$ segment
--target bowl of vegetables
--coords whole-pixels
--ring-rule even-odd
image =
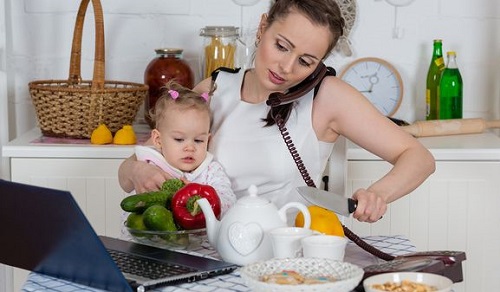
[[[183,249],[195,247],[200,245],[206,237],[205,218],[201,209],[197,203],[197,199],[206,198],[209,202],[218,218],[221,212],[221,207],[220,200],[215,190],[212,186],[195,183],[191,183],[185,184],[181,179],[170,179],[165,182],[159,191],[150,192],[133,195],[123,199],[120,205],[123,210],[130,213],[125,222],[125,226],[128,231],[135,241],[146,244],[162,248],[177,249]]]
[[[137,242],[161,248],[174,249],[191,249],[201,245],[206,237],[206,229],[204,228],[200,229],[171,231],[162,231],[140,230],[126,227],[128,231],[134,239]]]

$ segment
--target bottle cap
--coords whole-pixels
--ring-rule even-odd
[[[447,54],[449,56],[456,56],[456,52],[454,51],[448,51]]]

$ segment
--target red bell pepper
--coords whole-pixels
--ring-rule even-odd
[[[188,183],[176,192],[172,198],[171,204],[171,208],[175,222],[182,228],[187,230],[205,228],[206,226],[205,217],[201,209],[196,201],[202,198],[206,198],[210,204],[214,212],[214,215],[219,219],[221,212],[221,203],[218,195],[214,188],[208,185],[193,183]]]

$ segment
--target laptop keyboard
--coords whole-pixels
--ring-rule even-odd
[[[138,257],[133,255],[117,251],[112,250],[108,250],[111,256],[116,263],[119,268],[123,273],[127,273],[150,279],[158,279],[170,276],[178,275],[197,271],[193,269],[173,264],[170,264],[145,258]]]

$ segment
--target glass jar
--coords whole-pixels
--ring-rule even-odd
[[[150,114],[154,107],[156,102],[163,92],[163,88],[168,81],[173,80],[186,87],[191,89],[194,85],[194,74],[187,62],[183,60],[182,56],[183,50],[176,48],[162,48],[154,50],[157,55],[148,65],[144,74],[144,83],[149,86],[148,95],[145,101],[144,115],[146,121],[152,129],[155,127],[154,123],[151,118]]]
[[[232,26],[207,26],[200,30],[200,36],[204,37],[200,63],[202,79],[208,78],[214,70],[220,67],[236,68],[240,66],[237,54],[237,43],[239,36],[239,28]]]

